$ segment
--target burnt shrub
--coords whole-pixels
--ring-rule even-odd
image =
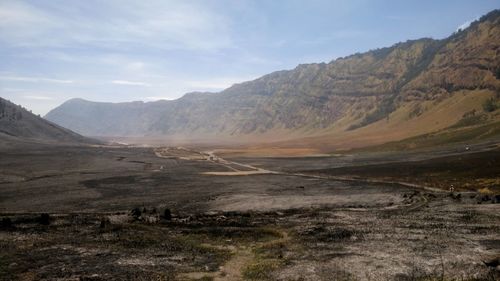
[[[40,224],[45,225],[49,225],[50,223],[50,219],[51,221],[49,214],[47,213],[43,213],[40,215],[39,222]]]
[[[131,210],[131,214],[133,218],[138,219],[139,219],[140,216],[141,218],[142,212],[140,208],[135,208]]]
[[[11,228],[12,226],[12,220],[10,218],[6,217],[2,219],[2,228]]]
[[[169,208],[166,208],[163,213],[163,216],[162,217],[166,220],[170,221],[172,218],[171,212]]]
[[[324,242],[339,242],[351,240],[354,241],[359,240],[363,238],[363,234],[360,232],[355,230],[338,227],[316,226],[299,232],[300,235],[307,239]]]
[[[342,241],[350,239],[357,234],[353,231],[348,229],[340,228],[334,228],[325,233],[322,237],[324,241]]]
[[[101,218],[100,224],[99,227],[100,229],[104,229],[105,228],[111,224],[109,219],[107,218]]]

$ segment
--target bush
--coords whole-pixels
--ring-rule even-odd
[[[110,220],[107,218],[101,218],[100,225],[99,227],[102,229],[106,228],[109,224],[110,226]]]
[[[49,225],[50,223],[50,217],[48,213],[42,213],[39,220],[40,224],[45,225]]]
[[[132,217],[136,218],[134,219],[139,219],[139,218],[142,214],[142,212],[140,208],[135,208],[131,210],[131,213]]]
[[[7,218],[3,218],[2,221],[2,227],[4,228],[8,228],[12,227],[12,222],[10,218],[6,217]]]
[[[167,208],[164,210],[163,217],[166,220],[171,220],[172,218],[170,209]]]

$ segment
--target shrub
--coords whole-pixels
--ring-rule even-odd
[[[100,225],[99,227],[102,229],[106,228],[106,225],[107,227],[110,223],[110,220],[107,218],[101,218]]]
[[[171,220],[172,218],[170,209],[167,208],[164,210],[163,217],[166,220]]]
[[[133,218],[134,217],[136,219],[138,219],[142,214],[142,212],[140,208],[135,208],[131,210],[131,214]]]
[[[2,227],[4,228],[8,228],[12,227],[12,222],[10,218],[6,217],[7,218],[3,218],[2,221]]]
[[[50,223],[50,217],[48,213],[42,213],[39,220],[40,224],[45,225],[49,225]]]

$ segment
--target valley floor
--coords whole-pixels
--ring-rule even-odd
[[[0,280],[365,280],[498,280],[500,251],[500,204],[497,173],[499,154],[496,144],[488,144],[464,151],[453,149],[443,152],[347,155],[330,157],[274,158],[221,158],[210,152],[203,153],[183,148],[158,149],[126,147],[81,147],[29,146],[1,151],[0,174],[0,215],[2,222],[0,233]],[[454,192],[448,192],[451,184],[455,187]],[[171,210],[171,219],[164,210]]]

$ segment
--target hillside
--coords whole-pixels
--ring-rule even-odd
[[[14,104],[7,100],[0,98],[0,144],[10,143],[29,142],[54,143],[63,144],[95,144],[97,141],[84,137],[67,129],[61,127],[33,114],[20,106]]]
[[[235,85],[219,93],[190,93],[177,100],[145,103],[137,102],[113,104],[92,102],[79,99],[70,100],[47,114],[46,119],[85,135],[143,137],[172,139],[179,138],[192,140],[211,139],[257,142],[276,142],[285,146],[318,146],[325,150],[373,145],[398,140],[441,130],[454,126],[474,126],[492,123],[500,119],[498,104],[500,93],[500,11],[496,10],[481,18],[466,29],[441,40],[427,39],[412,40],[389,47],[337,59],[329,63],[300,65],[292,70],[275,72],[255,80]]]

